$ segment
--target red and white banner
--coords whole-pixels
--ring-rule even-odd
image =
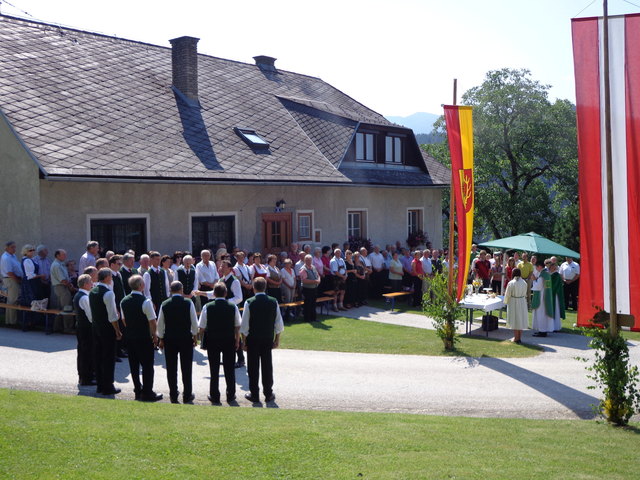
[[[610,312],[608,257],[608,220],[606,197],[605,140],[603,60],[603,18],[585,18],[572,20],[578,135],[581,261],[578,321],[579,326],[587,326],[599,308]],[[618,313],[631,314],[636,318],[633,330],[640,330],[640,76],[640,14],[609,17],[609,56],[614,215],[616,296]]]

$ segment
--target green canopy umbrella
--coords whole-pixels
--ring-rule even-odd
[[[533,232],[527,233],[505,238],[483,243],[480,246],[491,248],[497,248],[509,250],[519,250],[523,251],[549,255],[556,255],[565,257],[580,258],[579,253],[565,247],[542,236]]]

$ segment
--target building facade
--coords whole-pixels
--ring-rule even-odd
[[[3,238],[67,249],[73,257],[81,254],[88,239],[96,239],[106,248],[119,252],[131,248],[139,253],[153,249],[167,252],[215,247],[220,243],[252,250],[275,251],[285,249],[293,242],[321,245],[345,241],[349,236],[369,238],[381,244],[404,241],[411,230],[424,230],[436,246],[440,246],[441,232],[441,191],[448,183],[448,170],[420,151],[412,131],[393,124],[320,79],[276,69],[273,57],[257,56],[253,65],[198,54],[197,39],[186,37],[171,40],[170,48],[141,43],[0,15],[0,31],[7,40],[0,43],[0,198],[5,207],[0,223]]]

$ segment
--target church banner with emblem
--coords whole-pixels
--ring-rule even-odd
[[[452,178],[452,186],[454,190],[455,206],[455,218],[458,234],[458,263],[457,286],[458,298],[462,298],[466,285],[470,261],[470,252],[472,241],[474,213],[474,184],[472,107],[466,106],[444,106],[445,116],[451,160]]]

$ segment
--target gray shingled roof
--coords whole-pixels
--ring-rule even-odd
[[[393,125],[382,117],[320,79],[286,71],[264,72],[257,66],[199,54],[199,108],[172,87],[171,48],[157,46],[8,17],[0,15],[0,108],[38,161],[45,175],[66,176],[190,179],[207,180],[350,183],[359,181],[337,169],[358,122]],[[270,142],[270,149],[262,152],[250,149],[234,131],[233,127],[249,127]]]

